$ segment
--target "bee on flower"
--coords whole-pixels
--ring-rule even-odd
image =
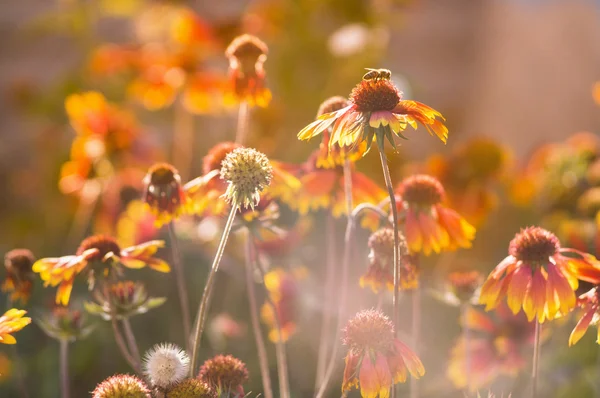
[[[395,337],[394,327],[389,318],[379,311],[371,309],[361,311],[352,319],[348,322],[344,330],[343,343],[349,348],[345,360],[346,364],[342,384],[342,394],[354,388],[360,389],[362,396],[370,398],[387,398],[391,387],[395,384],[406,382],[409,373],[417,380],[425,374],[425,370],[419,358],[409,347]]]
[[[118,271],[119,265],[135,269],[147,266],[159,272],[169,272],[171,267],[163,260],[154,256],[159,248],[164,247],[164,242],[156,240],[125,248],[121,248],[114,238],[97,234],[82,241],[75,255],[71,255],[55,258],[43,258],[35,262],[32,268],[34,272],[39,273],[46,286],[58,286],[56,297],[56,304],[68,305],[75,277],[80,274],[85,273],[88,281],[88,285],[92,290],[97,276],[106,277],[112,272]]]
[[[16,344],[16,339],[12,334],[21,330],[26,326],[31,323],[31,318],[23,316],[28,312],[26,311],[13,308],[3,314],[0,318],[0,343],[5,344]]]
[[[33,285],[34,274],[32,268],[35,261],[35,257],[31,251],[26,249],[15,249],[6,253],[4,260],[6,275],[1,287],[3,293],[10,293],[10,302],[21,301],[24,305],[29,299]]]

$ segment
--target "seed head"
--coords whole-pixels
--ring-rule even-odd
[[[393,263],[394,239],[394,231],[390,228],[382,228],[371,234],[368,241],[368,247],[370,248],[369,259],[372,264],[377,264],[384,268]],[[399,237],[400,245],[400,255],[404,256],[408,255],[408,248],[404,237],[401,233]]]
[[[206,156],[203,159],[203,174],[207,174],[214,170],[220,170],[223,161],[229,153],[236,149],[242,147],[238,144],[233,142],[221,142],[210,149]]]
[[[360,311],[353,319],[349,320],[344,330],[343,343],[356,352],[359,353],[371,350],[376,352],[385,353],[392,349],[394,337],[394,326],[390,319],[380,311],[372,309]]]
[[[262,153],[250,148],[237,148],[226,156],[222,163],[221,172],[221,178],[229,183],[227,189],[223,196],[228,203],[238,207],[253,208],[260,200],[260,193],[270,184],[272,177],[272,168],[267,157]]]
[[[527,227],[515,235],[509,246],[509,253],[517,259],[526,263],[541,265],[548,263],[549,258],[557,254],[560,249],[560,243],[557,237],[552,233],[539,227]]]
[[[45,313],[36,320],[41,328],[48,336],[57,340],[62,340],[75,341],[86,337],[90,334],[94,327],[93,325],[86,325],[85,315],[82,311],[61,306],[56,306],[49,312]]]
[[[18,277],[22,277],[26,280],[28,275],[32,275],[32,268],[35,258],[33,254],[30,250],[26,249],[14,249],[6,253],[5,258],[5,267],[7,272]]]
[[[83,240],[77,250],[76,254],[79,255],[90,249],[96,249],[99,251],[97,253],[89,257],[87,260],[91,262],[96,261],[103,261],[108,254],[111,253],[116,255],[120,255],[121,249],[115,239],[109,236],[103,235],[94,235]]]
[[[182,381],[168,391],[165,398],[217,398],[216,392],[206,383],[198,379],[187,379]]]
[[[93,398],[151,398],[150,391],[143,381],[138,378],[137,377],[125,374],[118,374],[108,378],[96,386],[95,390],[91,393]]]
[[[244,34],[235,38],[226,49],[225,56],[229,59],[232,69],[239,68],[244,72],[251,73],[254,71],[257,63],[263,64],[266,59],[268,51],[268,48],[266,44],[255,36],[247,34]]]
[[[238,359],[230,355],[218,355],[213,358],[205,361],[200,370],[198,378],[219,391],[233,391],[242,392],[244,383],[248,380],[248,372],[245,364]]]
[[[84,305],[87,312],[95,315],[99,315],[107,320],[112,319],[113,313],[117,319],[123,319],[138,314],[142,314],[153,308],[160,306],[165,302],[165,298],[150,298],[143,283],[126,280],[117,282],[108,286],[108,296],[103,289],[96,289],[93,293],[96,302],[85,302]]]
[[[189,369],[189,358],[185,351],[184,351],[174,344],[166,343],[156,345],[146,353],[144,360],[144,373],[152,385],[163,389],[180,382],[186,377]]]
[[[349,100],[343,97],[339,96],[333,96],[321,103],[318,110],[317,117],[318,117],[324,114],[334,112],[338,110],[342,109],[346,107],[350,104]]]
[[[407,202],[409,205],[423,207],[430,207],[441,203],[445,197],[445,191],[441,183],[435,178],[428,175],[413,175],[403,180],[399,186],[397,191],[401,196],[403,201]]]
[[[395,87],[393,83],[387,80],[373,81],[368,81],[362,80],[352,91],[350,95],[350,100],[356,107],[356,111],[362,112],[391,111],[396,107],[402,98],[402,93]]]

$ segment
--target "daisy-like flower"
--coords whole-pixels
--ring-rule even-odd
[[[416,380],[425,374],[425,370],[419,358],[403,343],[395,337],[393,322],[380,311],[371,309],[362,311],[349,321],[344,330],[343,342],[349,349],[345,359],[346,365],[342,385],[342,394],[354,388],[360,389],[363,398],[389,398],[389,390],[395,383],[405,383],[409,372]]]
[[[107,276],[114,267],[120,264],[128,268],[142,268],[146,266],[160,272],[170,272],[170,267],[165,261],[154,256],[159,248],[164,247],[164,241],[157,240],[148,242],[122,249],[113,237],[101,235],[96,235],[83,240],[75,254],[56,258],[44,258],[34,262],[33,271],[39,273],[46,286],[59,286],[56,295],[56,303],[64,305],[68,304],[75,277],[79,274],[85,272],[87,276],[89,287],[93,288],[96,275]]]
[[[264,283],[270,298],[273,303],[275,308],[267,301],[263,305],[261,309],[261,319],[270,327],[269,338],[272,342],[286,341],[296,332],[296,325],[295,321],[297,312],[298,298],[299,282],[306,277],[307,270],[302,267],[289,272],[281,268],[276,268],[268,272],[264,277]],[[280,335],[277,325],[275,315],[277,315],[281,330]]]
[[[471,333],[468,343],[465,336],[461,335],[451,351],[449,364],[447,368],[447,376],[456,388],[475,391],[491,384],[497,377],[501,375],[515,378],[526,368],[530,354],[531,347],[535,337],[535,326],[527,320],[524,314],[513,315],[507,307],[503,305],[492,314],[487,314],[479,310],[470,308],[461,319],[462,326],[469,329]],[[469,359],[469,372],[466,371],[467,361],[467,354]]]
[[[152,386],[157,387],[163,390],[180,382],[185,379],[189,370],[189,358],[185,351],[173,344],[166,343],[156,345],[146,353],[143,366],[143,372],[150,382]]]
[[[2,292],[6,293],[10,293],[10,300],[13,302],[20,301],[26,304],[31,294],[32,284],[34,275],[32,268],[35,258],[32,252],[26,249],[15,249],[6,253],[4,260],[6,275],[1,287]]]
[[[13,308],[4,313],[0,318],[0,343],[5,344],[16,344],[16,340],[12,334],[19,331],[29,324],[31,323],[31,318],[23,316],[28,312],[24,310],[20,310]]]
[[[442,142],[446,142],[448,135],[448,130],[443,123],[443,117],[439,112],[420,102],[402,99],[402,94],[390,80],[379,79],[375,80],[362,80],[352,91],[350,95],[350,105],[337,111],[321,115],[318,119],[299,132],[298,136],[299,140],[307,140],[324,132],[332,125],[331,137],[329,141],[330,148],[337,144],[341,147],[356,147],[365,141],[367,152],[375,138],[383,145],[385,137],[395,147],[394,135],[405,138],[402,133],[408,125],[416,129],[418,123],[422,124],[431,135],[436,135]]]
[[[569,346],[576,344],[585,334],[590,325],[595,325],[597,326],[600,319],[600,288],[597,286],[578,297],[578,305],[582,311],[582,315],[576,326],[569,337]],[[600,328],[598,328],[597,339],[597,343],[600,344]]]
[[[239,102],[245,101],[251,106],[256,105],[262,107],[266,107],[271,99],[271,92],[265,85],[265,78],[264,63],[267,58],[268,48],[265,43],[256,37],[248,34],[244,34],[235,38],[227,48],[225,54],[229,62],[229,73],[232,90],[232,101]]]
[[[360,287],[370,286],[374,293],[379,293],[381,289],[386,287],[389,291],[393,290],[394,281],[393,268],[393,263],[394,231],[390,228],[384,228],[376,231],[369,237],[368,244],[370,249],[369,256],[369,265],[366,273],[360,279]],[[400,238],[400,248],[401,264],[400,275],[401,289],[406,290],[414,289],[418,287],[418,271],[411,256],[408,252],[406,241],[402,235]]]
[[[60,306],[56,306],[50,311],[46,312],[40,317],[36,319],[36,322],[47,336],[60,341],[62,340],[71,342],[85,338],[94,330],[95,325],[87,325],[84,314],[79,310]]]
[[[578,278],[593,283],[600,283],[600,266],[593,256],[573,249],[561,248],[558,238],[550,232],[538,227],[528,227],[520,231],[510,243],[509,254],[490,274],[481,289],[480,303],[486,305],[486,310],[495,309],[505,297],[509,307],[514,314],[518,313],[522,308],[531,322],[535,318],[541,323],[569,313],[576,305],[575,291],[578,286]]]
[[[170,389],[169,390],[166,395],[166,398],[218,398],[218,395],[210,385],[198,379],[185,379]]]
[[[457,212],[442,205],[445,198],[445,190],[439,181],[429,175],[413,175],[403,180],[398,187],[396,192],[401,198],[396,201],[399,208],[400,218],[404,215],[405,233],[408,246],[411,253],[421,252],[428,256],[432,251],[438,253],[444,250],[454,250],[458,248],[469,248],[475,236],[475,228],[460,216]]]
[[[238,359],[230,355],[218,355],[204,362],[199,371],[198,378],[214,388],[218,395],[223,394],[231,394],[235,398],[245,397],[243,385],[248,379],[248,371],[245,364]]]
[[[144,195],[144,200],[148,205],[151,212],[156,218],[155,222],[157,227],[161,226],[180,216],[188,211],[191,201],[183,187],[179,173],[172,165],[165,163],[159,163],[154,165],[149,169],[144,181],[145,188]]]
[[[144,313],[163,304],[167,298],[150,298],[142,282],[120,281],[108,286],[108,298],[102,289],[96,289],[93,293],[96,302],[85,302],[84,307],[88,313],[101,316],[103,319],[108,320],[112,319],[112,313],[114,312],[117,319],[127,318],[131,316]]]
[[[119,374],[110,377],[98,384],[92,393],[92,398],[117,398],[121,397],[136,398],[150,398],[151,396],[149,389],[142,380],[135,376],[124,374]]]

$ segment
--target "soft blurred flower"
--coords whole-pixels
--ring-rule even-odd
[[[226,394],[235,398],[240,398],[245,396],[243,385],[248,379],[248,371],[245,364],[238,359],[230,355],[218,355],[204,362],[200,369],[198,378],[214,388],[219,396]]]
[[[447,368],[447,375],[456,388],[462,389],[466,388],[473,391],[489,385],[499,375],[516,377],[527,367],[536,327],[522,314],[514,316],[504,304],[494,314],[486,314],[477,309],[469,308],[461,321],[463,328],[468,328],[471,333],[468,343],[464,335],[460,336],[451,351],[449,364]],[[470,362],[470,370],[466,372],[467,354]]]
[[[19,331],[32,322],[30,317],[23,317],[28,311],[12,308],[3,314],[0,318],[0,343],[5,344],[16,344],[16,339],[11,335],[14,333]]]
[[[82,311],[60,306],[56,306],[51,311],[43,313],[40,317],[36,319],[36,322],[45,333],[50,337],[59,340],[73,341],[87,337],[94,329],[94,325],[86,325],[86,320]]]
[[[177,218],[183,214],[188,212],[191,205],[191,200],[182,186],[180,174],[172,165],[165,163],[157,163],[150,168],[144,180],[145,190],[143,199],[148,205],[151,212],[156,218],[155,225],[159,227]]]
[[[189,358],[186,352],[174,344],[166,343],[156,345],[146,353],[144,359],[143,370],[144,374],[148,379],[152,386],[165,389],[184,380],[188,373],[189,369]]]
[[[232,339],[238,339],[244,336],[246,333],[247,325],[235,319],[229,313],[220,313],[212,318],[208,331],[209,338],[213,347],[218,348],[216,349],[221,350],[226,346],[227,340]]]
[[[395,337],[394,327],[389,318],[379,311],[371,309],[361,311],[352,319],[348,322],[344,331],[343,344],[349,347],[345,360],[346,364],[342,386],[342,393],[344,394],[354,388],[360,389],[362,396],[370,398],[388,397],[390,388],[397,383],[405,383],[409,372],[416,380],[425,374],[425,370],[419,358],[403,343]]]
[[[158,230],[156,227],[156,217],[147,210],[147,204],[139,200],[132,200],[127,206],[125,210],[118,219],[116,225],[116,234],[117,240],[125,246],[132,246],[155,238],[158,234]]]
[[[357,23],[351,23],[343,26],[335,31],[329,36],[327,44],[330,52],[337,57],[348,57],[360,54],[375,44],[378,48],[386,48],[389,40],[389,33],[384,27],[377,27],[371,28],[365,24]]]
[[[119,281],[108,286],[108,298],[104,289],[96,289],[93,293],[96,302],[85,302],[84,307],[88,313],[101,316],[104,320],[110,320],[114,311],[116,319],[120,319],[127,318],[131,316],[144,313],[163,304],[167,298],[157,298],[149,297],[144,285],[140,282],[124,281]]]
[[[135,376],[124,374],[119,374],[110,377],[98,384],[92,393],[92,398],[119,398],[123,397],[140,398],[150,398],[151,396],[150,391],[143,381]]]
[[[299,282],[305,278],[307,270],[301,267],[296,269],[291,272],[287,271],[282,268],[276,268],[268,272],[264,277],[264,283],[275,309],[268,301],[264,303],[261,309],[261,319],[270,327],[269,336],[270,341],[277,342],[281,337],[282,341],[286,341],[296,332],[296,323],[297,309],[299,297]],[[278,318],[281,329],[281,336],[278,329],[276,321]]]
[[[561,248],[558,238],[550,232],[538,227],[529,227],[520,231],[510,243],[509,254],[491,273],[481,288],[480,303],[486,305],[486,310],[496,308],[505,297],[509,307],[516,315],[522,308],[531,322],[535,317],[541,324],[546,319],[551,320],[560,315],[567,315],[576,305],[575,291],[578,286],[577,278],[594,283],[600,283],[600,266],[593,256],[573,249]]]
[[[14,372],[13,367],[14,366],[12,362],[9,358],[5,353],[0,353],[0,383],[4,383],[5,381],[10,380]]]
[[[392,291],[394,284],[393,262],[394,256],[394,231],[390,228],[382,228],[371,234],[368,241],[369,253],[369,265],[367,271],[360,279],[360,287],[370,286],[374,293],[378,293],[382,288],[387,287],[387,290]],[[415,265],[413,259],[409,253],[405,238],[401,234],[400,239],[400,254],[401,258],[400,281],[400,289],[405,290],[414,289],[418,287],[418,275],[419,271]]]
[[[4,261],[6,275],[1,287],[3,293],[10,293],[10,301],[13,302],[21,301],[24,305],[30,297],[33,284],[34,275],[32,268],[35,258],[32,252],[27,249],[13,249],[5,254]]]
[[[210,385],[198,379],[185,379],[173,387],[169,389],[166,395],[166,398],[218,398],[217,394]]]
[[[229,62],[229,72],[231,88],[231,102],[246,102],[251,106],[257,105],[261,107],[266,107],[269,103],[271,99],[271,92],[265,85],[265,73],[263,65],[267,58],[268,48],[264,42],[252,35],[245,34],[235,38],[227,48],[225,54]]]
[[[350,105],[335,112],[322,115],[318,120],[310,124],[298,133],[298,139],[307,140],[322,133],[329,127],[333,126],[329,142],[330,148],[337,144],[341,147],[361,145],[365,141],[368,150],[375,139],[382,144],[386,138],[395,149],[394,134],[405,139],[402,133],[408,125],[416,129],[417,123],[421,123],[431,135],[435,135],[445,143],[448,136],[448,130],[441,120],[445,120],[440,113],[424,104],[409,100],[402,100],[402,94],[389,80],[381,79],[374,80],[363,80],[354,88],[350,96]]]
[[[404,218],[405,234],[409,249],[412,254],[421,252],[428,256],[432,251],[438,253],[445,250],[455,250],[459,248],[470,248],[475,235],[475,228],[465,220],[455,211],[442,205],[445,198],[445,190],[441,183],[433,177],[426,175],[413,175],[403,180],[399,185],[396,191],[399,196],[397,202],[400,218]]]
[[[456,271],[448,273],[445,279],[445,284],[443,292],[435,295],[446,303],[451,305],[458,306],[464,304],[477,304],[479,300],[479,292],[484,279],[482,274],[476,270],[469,271]]]
[[[582,315],[576,326],[573,330],[569,338],[569,346],[576,344],[585,334],[590,325],[594,325],[597,326],[600,319],[600,291],[598,285],[587,292],[578,297],[577,306],[580,307]],[[600,344],[600,328],[598,328],[597,337],[597,343]]]
[[[97,275],[106,276],[116,267],[121,264],[128,268],[142,268],[146,266],[160,272],[170,272],[170,267],[165,261],[154,256],[158,249],[164,246],[164,242],[159,240],[151,241],[122,249],[113,237],[101,235],[96,235],[83,240],[75,254],[56,258],[44,258],[36,261],[32,268],[34,272],[39,273],[46,286],[59,286],[56,296],[56,303],[66,305],[68,304],[75,276],[85,271],[87,275],[88,284],[92,289]]]

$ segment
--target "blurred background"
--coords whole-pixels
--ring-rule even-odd
[[[124,246],[138,242],[139,219],[123,224],[131,200],[140,197],[142,179],[148,167],[158,160],[173,161],[186,181],[203,173],[202,159],[214,144],[235,138],[237,111],[193,100],[192,83],[179,83],[179,74],[161,74],[152,69],[154,60],[135,53],[156,41],[173,40],[178,47],[188,45],[189,29],[210,31],[197,51],[199,71],[225,76],[228,64],[223,52],[232,39],[242,33],[255,34],[270,47],[265,67],[273,99],[267,108],[252,108],[248,143],[273,159],[295,164],[303,163],[319,141],[299,142],[295,134],[313,119],[322,100],[334,95],[347,96],[367,68],[388,68],[405,98],[419,100],[442,112],[451,133],[446,147],[422,131],[411,132],[397,154],[390,153],[394,182],[415,171],[431,172],[441,179],[450,195],[463,191],[462,178],[482,185],[483,201],[457,207],[479,229],[472,249],[426,258],[423,263],[424,289],[438,288],[448,267],[477,269],[486,274],[505,257],[509,241],[520,228],[536,223],[556,231],[565,246],[577,247],[598,255],[600,246],[596,216],[600,203],[600,165],[600,1],[521,0],[486,1],[452,0],[265,0],[261,1],[25,0],[3,4],[0,21],[0,252],[23,246],[40,258],[73,254],[83,238],[95,232],[115,235]],[[120,162],[119,177],[96,198],[91,174],[73,184],[64,166],[73,156],[75,131],[64,107],[68,95],[94,90],[131,115],[136,137],[131,156]],[[318,338],[324,257],[322,217],[315,217],[313,232],[277,260],[276,267],[305,266],[309,275],[302,279],[294,314],[297,330],[287,344],[293,397],[312,397]],[[251,376],[246,391],[261,391],[258,365],[247,313],[241,251],[234,239],[228,248],[209,321],[211,330],[201,360],[220,352],[231,353],[247,363]],[[34,324],[17,334],[17,347],[0,346],[0,396],[21,397],[24,384],[30,397],[58,397],[58,344]],[[573,348],[566,348],[574,318],[554,324],[542,351],[543,397],[593,397],[598,395],[598,347],[589,335]],[[465,392],[446,376],[450,352],[460,332],[458,310],[425,296],[421,355],[428,374],[422,381],[422,397],[463,397]],[[73,396],[84,396],[108,375],[130,371],[113,342],[110,324],[88,314],[85,322],[96,325],[91,335],[71,344]],[[144,281],[151,296],[169,297],[165,305],[132,319],[142,351],[163,340],[183,345],[174,278],[146,270],[133,270],[127,276]],[[219,220],[181,220],[177,224],[193,309],[198,304],[220,229]],[[367,265],[366,230],[358,237],[360,255],[352,269],[356,293],[350,295],[349,313],[376,305],[377,297],[355,283]],[[520,374],[500,374],[489,384],[494,392],[521,397],[530,367],[524,365]],[[45,289],[36,277],[31,300],[24,307],[35,318],[51,310],[55,289]],[[193,132],[191,160],[181,159],[174,131],[185,122]],[[356,167],[382,185],[378,154],[370,153]],[[145,64],[144,73],[128,70],[121,57],[129,50]],[[90,298],[83,283],[75,287],[72,306],[80,309]],[[339,396],[343,360],[341,354],[329,397]],[[292,226],[300,221],[290,209],[282,209],[283,218]],[[197,22],[172,28],[183,12]],[[149,229],[145,236],[167,239],[165,231]],[[275,381],[274,346],[268,344]],[[470,152],[474,142],[490,143]],[[337,226],[342,241],[344,219]],[[167,249],[158,253],[169,261]]]

